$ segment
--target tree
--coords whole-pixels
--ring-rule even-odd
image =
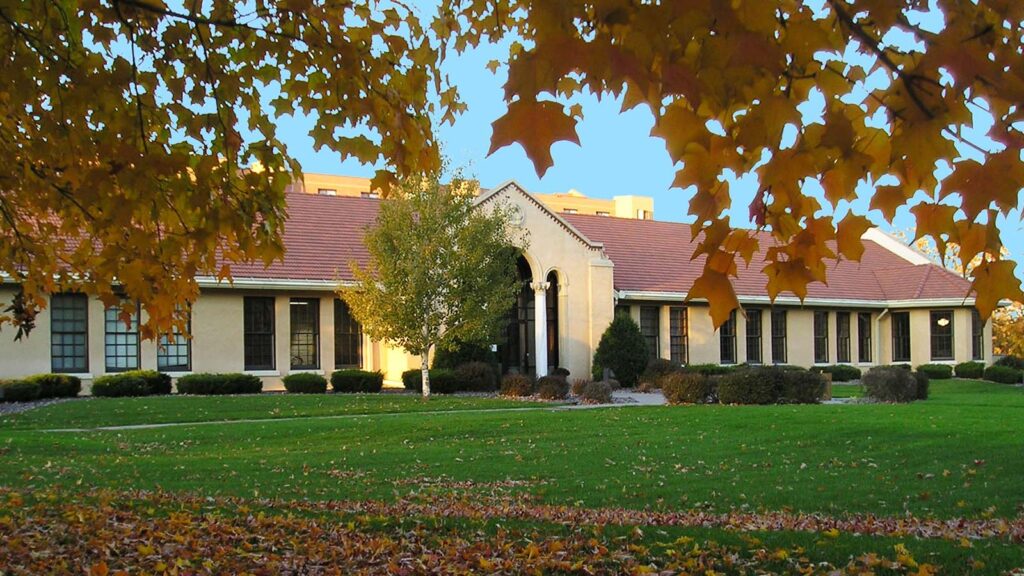
[[[370,257],[367,266],[352,265],[358,286],[341,292],[370,338],[394,343],[420,356],[424,398],[430,396],[429,359],[431,351],[438,347],[449,348],[460,342],[486,342],[491,338],[513,302],[519,288],[515,273],[515,252],[510,243],[522,243],[512,225],[511,212],[505,205],[476,206],[476,185],[456,177],[447,185],[440,185],[438,172],[427,176],[407,178],[392,190],[392,198],[382,202],[375,225],[367,231],[365,241]]]
[[[602,335],[593,357],[593,378],[598,379],[603,378],[604,369],[609,369],[624,387],[635,387],[640,375],[647,366],[649,358],[649,350],[638,325],[626,314],[620,313],[615,315],[612,322]]]

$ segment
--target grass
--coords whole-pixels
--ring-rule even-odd
[[[1024,425],[1024,389],[976,381],[932,381],[930,400],[906,405],[883,405],[634,407],[570,411],[474,411],[461,414],[419,414],[415,411],[524,407],[524,403],[472,398],[436,398],[427,403],[403,396],[282,396],[100,400],[66,403],[2,419],[0,486],[29,490],[58,485],[77,494],[97,487],[157,489],[208,496],[274,497],[292,500],[425,498],[459,489],[444,487],[456,481],[477,483],[463,492],[470,497],[510,478],[526,484],[502,491],[529,494],[538,503],[662,510],[711,510],[792,511],[844,516],[855,514],[949,518],[1016,518],[1024,512],[1024,464],[1019,437]],[[150,422],[215,420],[229,418],[267,418],[260,422],[134,430],[57,433],[39,429]],[[950,542],[930,541],[920,546],[954,564],[966,553]],[[889,546],[889,539],[857,538],[835,544],[842,551]],[[361,418],[276,420],[283,417],[362,413]],[[814,536],[782,532],[770,538],[812,544]],[[989,543],[992,557],[1004,557],[1003,543]]]

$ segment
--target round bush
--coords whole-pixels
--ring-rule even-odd
[[[40,384],[29,380],[0,380],[0,400],[7,402],[18,402],[31,401],[40,398]]]
[[[76,397],[81,391],[82,386],[81,381],[78,377],[66,374],[37,374],[24,379],[25,381],[37,383],[40,389],[39,398],[57,398]]]
[[[536,388],[539,397],[546,400],[559,400],[564,399],[568,396],[569,390],[569,385],[564,377],[556,376],[544,376],[537,381]]]
[[[707,402],[711,394],[711,384],[708,377],[698,373],[686,373],[677,371],[664,375],[661,379],[661,388],[668,404],[694,404]]]
[[[403,372],[401,377],[404,388],[409,391],[415,391],[419,392],[422,391],[422,375],[420,369],[411,369]]]
[[[148,394],[152,395],[157,394],[161,395],[170,394],[172,390],[172,379],[169,375],[153,370],[133,370],[120,373],[122,375],[139,378],[143,380],[149,389]]]
[[[617,314],[601,338],[593,359],[593,376],[595,380],[604,379],[604,368],[609,369],[617,380],[625,387],[634,387],[640,375],[648,364],[648,352],[646,343],[637,324],[626,314]]]
[[[594,404],[610,404],[612,401],[612,385],[605,381],[593,381],[588,383],[582,388],[581,398],[584,402]]]
[[[431,369],[443,369],[456,370],[460,365],[472,362],[482,362],[490,366],[496,374],[499,370],[499,362],[496,354],[488,346],[457,341],[448,346],[437,348],[432,362]]]
[[[177,381],[177,390],[179,394],[196,395],[220,395],[243,394],[257,394],[261,392],[263,384],[261,379],[254,375],[239,373],[196,373],[182,376]]]
[[[150,385],[142,378],[129,372],[112,374],[99,377],[94,381],[91,390],[93,395],[99,397],[135,397],[153,395]]]
[[[957,364],[954,369],[956,376],[960,378],[977,379],[982,378],[984,374],[985,366],[982,362],[965,362]]]
[[[321,375],[313,373],[296,373],[285,376],[282,380],[287,391],[291,393],[325,393],[327,386],[327,380]]]
[[[383,386],[383,374],[378,371],[374,372],[354,369],[337,370],[332,373],[330,381],[332,389],[336,392],[349,393],[375,393],[380,392]]]
[[[917,382],[911,371],[906,370],[901,367],[888,366],[871,368],[862,379],[866,394],[870,398],[880,401],[889,402],[911,402],[917,398]]]
[[[463,363],[455,369],[455,374],[458,380],[460,380],[468,391],[485,392],[494,392],[497,388],[497,377],[492,366],[484,362],[476,361]]]
[[[1011,355],[1007,355],[997,359],[994,363],[994,365],[1014,368],[1014,369],[1024,371],[1024,359]]]
[[[469,391],[468,384],[460,378],[458,374],[453,370],[443,369],[433,369],[428,372],[430,380],[430,385],[431,393],[446,394]]]
[[[915,380],[916,389],[915,400],[927,400],[929,392],[930,379],[927,373],[920,371],[916,371],[912,373]]]
[[[647,366],[638,381],[641,387],[649,390],[660,388],[662,384],[661,379],[665,376],[679,371],[681,367],[678,363],[662,358],[658,358],[648,362]]]
[[[781,377],[780,402],[800,404],[815,404],[820,402],[825,393],[826,385],[825,381],[820,374],[805,370],[778,370]],[[861,372],[858,370],[858,379]],[[833,380],[836,374],[833,373]]]
[[[552,376],[561,377],[568,381],[568,377],[572,374],[569,370],[563,367],[556,367],[551,374]]]
[[[525,397],[533,394],[533,382],[529,377],[521,374],[508,374],[502,380],[499,393],[503,396],[514,397]]]
[[[1016,384],[1021,382],[1022,375],[1021,371],[1010,366],[1002,365],[993,365],[988,367],[984,371],[984,379],[998,383],[1011,384]]]
[[[705,376],[718,376],[733,373],[739,369],[737,366],[713,364],[694,364],[681,367],[681,370],[685,372],[699,373]]]
[[[782,376],[784,371],[767,368],[756,368],[739,370],[720,376],[717,387],[719,401],[724,404],[771,404],[779,401],[782,385]]]
[[[591,381],[584,378],[577,378],[572,381],[570,392],[574,396],[581,396],[583,388]]]
[[[917,371],[926,375],[931,379],[948,379],[952,377],[953,371],[953,367],[945,364],[923,364],[917,367]]]

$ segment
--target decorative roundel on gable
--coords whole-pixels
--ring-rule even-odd
[[[512,223],[516,225],[521,227],[525,221],[525,212],[519,203],[513,203],[510,210]]]

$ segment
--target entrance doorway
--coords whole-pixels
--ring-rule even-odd
[[[558,304],[558,281],[557,274],[553,272],[548,275],[545,283],[539,284],[533,281],[534,276],[530,266],[524,257],[520,256],[517,260],[517,276],[520,287],[516,301],[507,313],[503,340],[498,346],[498,357],[501,364],[503,373],[516,373],[536,375],[537,371],[536,361],[537,357],[538,319],[537,314],[541,315],[539,320],[545,329],[540,337],[547,352],[547,373],[559,363]],[[544,298],[544,306],[538,311],[537,304],[537,296],[539,292]]]

